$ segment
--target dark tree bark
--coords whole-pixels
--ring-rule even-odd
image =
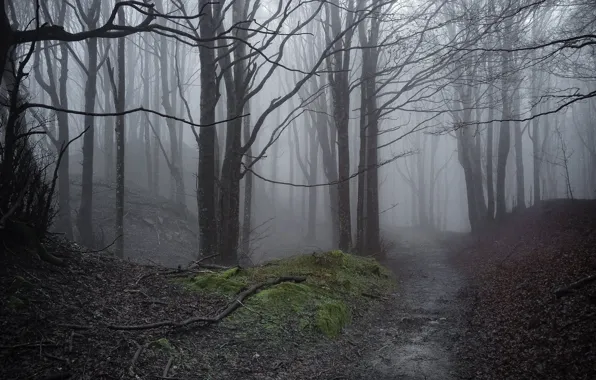
[[[424,139],[421,138],[422,132],[416,133],[418,153],[416,156],[417,189],[418,191],[418,212],[419,216],[418,218],[420,226],[426,228],[428,225],[428,221],[426,209],[427,201],[426,193],[425,172],[425,165],[424,161],[425,153],[426,135]]]
[[[88,247],[93,247],[95,243],[92,214],[93,214],[93,178],[94,156],[94,144],[95,128],[94,124],[95,118],[89,114],[84,117],[84,128],[88,128],[83,138],[82,188],[81,191],[81,201],[77,218],[77,226],[82,243]],[[94,112],[97,92],[98,50],[98,40],[95,38],[90,38],[85,41],[88,60],[87,61],[87,78],[85,86],[85,104],[84,108],[85,112],[90,113]],[[87,13],[79,5],[79,12],[81,16],[85,21],[86,27],[93,29],[97,27],[100,13],[100,6],[101,4],[99,0],[93,0]]]
[[[143,132],[144,144],[145,161],[147,177],[147,188],[150,192],[154,189],[153,166],[153,160],[151,154],[151,140],[150,115],[146,112],[143,118],[144,122]],[[143,80],[143,106],[149,108],[150,106],[150,95],[149,88],[151,84],[149,80],[149,69],[150,55],[147,45],[144,52],[143,63],[144,82]]]
[[[313,185],[317,183],[318,162],[319,154],[319,148],[317,140],[317,134],[316,127],[312,121],[308,129],[309,147],[309,166],[308,164],[309,175],[308,179],[309,185]],[[317,238],[316,228],[317,222],[317,204],[318,192],[316,187],[310,187],[308,190],[308,218],[307,241],[314,242]]]
[[[438,228],[435,206],[435,196],[436,180],[435,176],[436,166],[436,155],[438,147],[438,136],[432,136],[431,139],[431,149],[430,168],[429,201],[428,218],[429,222],[429,226],[433,228]]]
[[[199,132],[199,148],[197,201],[199,216],[199,226],[200,256],[208,256],[214,254],[216,250],[218,241],[216,215],[216,185],[218,165],[218,155],[216,151],[216,128],[201,128]],[[216,109],[219,96],[216,79],[216,69],[214,44],[211,40],[199,46],[199,54],[201,65],[201,93],[200,106],[201,110],[200,123],[205,124],[213,124],[216,120]],[[199,27],[200,36],[208,40],[216,34],[213,13],[213,5],[207,0],[200,0],[199,7],[204,11]]]
[[[173,188],[174,192],[173,197],[180,211],[186,214],[185,187],[181,169],[179,165],[178,158],[180,158],[178,141],[176,131],[177,124],[175,120],[167,117],[166,122],[169,134],[170,150],[170,170],[174,186]],[[160,36],[159,52],[160,58],[160,74],[162,90],[162,94],[161,98],[163,108],[166,114],[171,115],[175,115],[177,107],[174,100],[176,92],[170,89],[170,76],[175,74],[175,70],[169,66],[168,45],[165,34]],[[158,11],[164,11],[161,0],[156,3]]]
[[[519,209],[525,209],[526,205],[525,196],[525,184],[523,158],[523,154],[521,122],[516,120],[514,123],[515,159],[516,175],[516,207]],[[521,100],[519,87],[521,84],[518,80],[514,91],[513,108],[512,112],[515,119],[520,119],[520,104]]]
[[[489,89],[488,100],[489,105],[488,116],[489,122],[487,127],[486,158],[486,167],[487,189],[487,217],[490,222],[494,219],[495,211],[495,205],[494,182],[493,177],[494,171],[493,162],[494,132],[493,130],[494,126],[493,119],[494,121],[494,110],[493,105],[494,103],[492,89]]]
[[[114,118],[110,117],[106,117],[103,121],[104,125],[104,149],[105,153],[104,158],[104,175],[105,179],[108,183],[112,183],[114,179],[114,169],[115,165],[114,154],[114,135],[115,129]],[[112,103],[110,100],[110,95],[112,92],[107,65],[104,65],[104,86],[103,84],[105,111],[108,112],[113,109]],[[105,44],[106,55],[107,54],[109,46],[106,39]]]
[[[326,96],[321,96],[317,106],[319,111],[316,115],[316,127],[318,139],[322,152],[322,158],[325,177],[328,182],[334,182],[338,180],[336,146],[336,130],[330,126],[327,114],[328,113]],[[332,243],[336,248],[339,244],[339,221],[337,209],[338,199],[337,186],[328,186],[330,216],[332,227]]]
[[[116,178],[117,182],[116,193],[116,225],[115,234],[117,238],[116,245],[116,253],[120,258],[124,258],[124,195],[125,189],[124,184],[125,162],[125,116],[121,115],[117,117],[116,130]],[[123,112],[125,109],[125,82],[126,78],[125,67],[125,39],[123,38],[118,40],[118,79],[117,84],[118,88],[117,93],[116,112]],[[118,17],[121,24],[125,24],[125,16],[123,8],[118,9]]]
[[[509,93],[511,87],[510,82],[511,66],[509,53],[503,52],[501,55],[501,63],[502,87],[501,91],[502,103],[502,121],[500,126],[498,147],[497,166],[496,201],[496,218],[501,221],[507,213],[505,187],[507,162],[510,148],[510,138],[511,101]],[[511,21],[506,21],[502,39],[503,47],[506,49],[510,47]]]
[[[42,75],[40,65],[34,65],[35,75],[37,81],[44,90],[50,97],[53,106],[61,108],[68,108],[67,85],[69,66],[69,52],[65,43],[59,44],[60,56],[56,59],[55,49],[45,42],[43,52],[46,64],[47,76],[47,83]],[[73,239],[73,235],[70,200],[70,171],[69,148],[64,153],[58,172],[58,213],[56,222],[54,227],[58,231],[63,232],[68,239]],[[57,112],[58,132],[58,138],[56,142],[56,151],[59,152],[64,145],[65,147],[70,139],[69,134],[69,122],[68,115],[63,112]],[[60,24],[63,23],[66,17],[66,4],[55,5],[58,15],[56,22]],[[58,75],[58,83],[56,84],[54,60],[57,60],[60,67]],[[46,17],[51,18],[46,4],[42,9]],[[36,61],[40,61],[41,48],[36,49]]]
[[[241,251],[245,259],[250,256],[250,242],[252,227],[252,206],[253,184],[253,175],[249,171],[244,177],[245,182],[244,186],[244,198],[243,221],[242,230]],[[251,131],[250,116],[247,116],[244,121],[244,142],[249,141]],[[252,147],[249,148],[245,156],[246,164],[249,168],[252,163]],[[250,113],[250,107],[248,102],[245,106],[245,112],[246,114]]]
[[[334,45],[337,50],[328,61],[329,71],[329,79],[333,103],[333,114],[337,135],[338,172],[337,199],[337,210],[339,225],[339,249],[348,252],[351,248],[351,224],[350,201],[350,183],[348,179],[350,175],[349,128],[350,95],[349,86],[349,75],[353,29],[351,29]],[[332,0],[326,7],[330,28],[329,33],[335,38],[343,31],[339,5],[336,0]],[[352,25],[354,16],[354,0],[349,0],[347,5],[346,26]]]
[[[160,193],[160,147],[159,149],[161,130],[160,126],[161,124],[161,120],[158,115],[153,115],[153,123],[156,129],[156,133],[153,136],[152,140],[153,150],[152,155],[153,161],[152,165],[154,170],[153,181],[154,179],[154,187],[152,190],[153,195],[158,196]],[[154,84],[155,90],[153,93],[153,109],[158,110],[160,107],[160,95],[162,92],[160,81],[156,80]],[[156,73],[159,68],[159,59],[157,55],[154,55],[153,66]],[[158,44],[157,38],[153,38],[156,45]]]
[[[542,155],[540,151],[540,123],[537,115],[539,83],[539,76],[537,68],[533,67],[531,70],[531,102],[532,132],[530,138],[532,142],[533,160],[533,204],[539,203],[541,199],[541,186],[540,179],[541,157]],[[538,37],[538,24],[535,20],[532,24],[532,36],[534,39]],[[531,62],[536,60],[536,52],[531,50],[530,55]]]
[[[360,105],[361,109],[360,116],[359,141],[359,153],[358,170],[361,174],[357,177],[357,194],[356,217],[356,243],[355,248],[357,253],[364,254],[365,250],[365,246],[366,222],[365,218],[366,192],[366,171],[367,145],[366,140],[367,134],[366,95],[365,72],[364,66],[368,59],[367,51],[363,49],[363,64],[360,89],[361,93],[361,100]],[[360,36],[362,40],[362,31]]]
[[[220,221],[219,250],[221,263],[228,265],[236,265],[238,261],[237,249],[239,242],[239,229],[240,188],[242,156],[241,150],[242,146],[242,121],[240,117],[244,109],[243,105],[247,101],[246,96],[248,83],[246,82],[247,70],[245,58],[246,54],[246,44],[238,43],[234,48],[232,52],[235,64],[231,65],[230,58],[225,49],[219,49],[223,51],[222,63],[226,67],[232,66],[231,71],[227,70],[224,76],[226,91],[227,115],[230,120],[227,124],[227,130],[225,148],[225,155],[222,167],[219,205]],[[248,4],[241,2],[235,2],[232,6],[232,24],[247,20]],[[248,32],[243,29],[235,29],[234,34],[239,40],[247,40]],[[220,48],[228,42],[222,42]]]

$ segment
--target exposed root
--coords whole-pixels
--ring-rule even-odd
[[[251,295],[266,287],[276,285],[283,282],[293,282],[298,283],[303,282],[307,279],[304,277],[281,277],[276,279],[250,286],[249,288],[239,294],[236,299],[232,302],[223,310],[214,317],[210,317],[198,316],[189,318],[178,322],[174,321],[163,321],[154,323],[137,325],[108,325],[109,329],[120,330],[143,330],[164,327],[171,327],[178,328],[199,322],[203,322],[207,325],[221,321],[241,306],[244,300]]]

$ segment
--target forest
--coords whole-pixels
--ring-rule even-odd
[[[94,182],[101,181],[115,191],[114,219],[108,235],[116,239],[117,253],[124,256],[126,200],[124,187],[130,182],[155,196],[161,196],[197,220],[197,252],[206,257],[218,251],[220,262],[230,264],[251,255],[251,241],[275,234],[284,227],[296,250],[304,239],[314,245],[373,253],[381,252],[381,225],[413,225],[444,230],[477,230],[508,213],[547,198],[594,197],[596,189],[596,156],[591,118],[594,112],[593,93],[594,37],[588,30],[596,9],[583,1],[494,2],[472,1],[422,1],[412,5],[393,1],[301,2],[149,2],[64,1],[4,2],[3,86],[7,104],[4,108],[3,183],[10,184],[11,158],[19,140],[32,145],[31,155],[48,160],[48,178],[57,165],[55,188],[57,202],[54,229],[90,247],[97,247],[98,232],[94,226]],[[5,191],[18,198],[18,188],[37,185],[16,183]],[[6,194],[3,211],[17,203]],[[273,224],[279,227],[268,233],[257,231]],[[73,192],[81,193],[76,202],[70,198]]]
[[[137,274],[136,287],[144,278],[144,265],[154,266],[168,278],[176,271],[227,273],[234,268],[266,268],[268,261],[319,252],[340,252],[344,260],[379,260],[399,279],[405,268],[431,268],[445,261],[446,268],[458,267],[459,274],[434,274],[459,289],[476,277],[461,267],[479,267],[502,253],[505,261],[526,247],[534,252],[558,231],[582,229],[578,239],[563,235],[559,242],[593,242],[592,220],[584,214],[592,211],[596,187],[596,2],[583,0],[0,0],[0,256],[15,261],[24,244],[46,267],[69,268],[72,252],[82,252],[109,277],[111,261],[96,261],[96,255],[137,263],[126,271]],[[284,281],[309,283],[310,273],[277,273],[239,275],[238,299],[266,290],[251,281],[266,279],[267,288]],[[592,248],[577,248],[586,258],[553,282],[567,294],[566,286],[579,280],[581,289],[593,283],[596,264]],[[434,285],[423,283],[427,293],[405,290],[409,297],[436,299]],[[129,375],[146,346],[137,344]],[[544,227],[549,220],[569,220],[573,222]],[[210,320],[206,324],[217,323],[228,314]],[[7,285],[17,277],[4,275]],[[486,275],[488,282],[504,278]],[[140,323],[138,330],[154,328]],[[122,327],[113,319],[112,330]],[[162,377],[169,378],[169,363]]]

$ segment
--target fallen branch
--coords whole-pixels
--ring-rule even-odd
[[[41,341],[43,342],[33,343],[27,343],[14,345],[10,346],[0,345],[0,349],[9,349],[28,348],[37,348],[41,346],[49,347],[53,347],[57,346],[54,342],[48,341]]]
[[[155,300],[143,300],[142,299],[141,304],[156,304],[164,306],[168,306],[168,303],[163,301]]]
[[[188,264],[187,268],[192,268],[192,267],[200,265],[203,261],[216,257],[220,255],[219,253],[216,253],[214,254],[197,259],[199,260],[192,261],[192,262]]]
[[[156,274],[155,272],[149,272],[151,273],[147,273],[141,276],[135,281],[135,285],[138,285],[140,281],[146,278]]]
[[[580,288],[592,282],[596,281],[596,274],[595,274],[588,276],[577,281],[565,287],[560,288],[555,291],[555,294],[557,298],[561,298],[562,297],[570,294],[575,290]]]
[[[80,330],[86,330],[91,329],[91,326],[74,324],[57,324],[58,327],[62,327],[71,329]]]
[[[162,376],[164,378],[168,378],[168,373],[170,369],[173,362],[173,356],[171,356],[168,361],[165,368],[164,369]]]
[[[300,283],[305,281],[306,277],[282,277],[275,279],[253,285],[238,295],[234,301],[230,303],[227,307],[215,316],[211,317],[198,316],[189,318],[178,322],[174,321],[163,321],[154,323],[137,325],[107,325],[108,328],[116,330],[143,330],[164,327],[171,327],[178,328],[199,322],[203,322],[207,325],[221,321],[237,309],[242,306],[242,302],[248,297],[266,287],[273,286],[285,282],[291,282]]]
[[[140,345],[135,342],[135,344],[137,344],[138,348],[134,355],[129,368],[129,375],[135,377],[134,368],[135,365],[137,361],[144,349],[148,347],[148,344]]]

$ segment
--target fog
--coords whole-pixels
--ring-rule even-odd
[[[2,22],[18,32],[3,54],[2,144],[6,146],[7,126],[16,110],[10,102],[17,96],[26,109],[16,113],[30,130],[41,132],[30,137],[39,156],[52,157],[47,170],[52,172],[61,148],[80,134],[64,151],[56,191],[58,212],[52,229],[94,249],[115,241],[120,256],[143,260],[143,250],[134,247],[157,234],[164,264],[178,263],[176,243],[162,244],[164,234],[191,246],[179,262],[210,256],[222,263],[253,263],[290,254],[339,248],[365,255],[383,255],[391,246],[392,236],[400,229],[413,228],[437,231],[478,232],[515,211],[553,198],[595,198],[596,186],[594,33],[596,5],[575,0],[512,1],[499,0],[421,1],[344,0],[320,1],[259,0],[210,2],[181,0],[147,2],[75,1],[7,1]],[[184,221],[185,229],[157,227],[159,217]],[[138,231],[128,225],[133,218],[149,227]],[[139,211],[148,204],[159,205],[161,211]]]

